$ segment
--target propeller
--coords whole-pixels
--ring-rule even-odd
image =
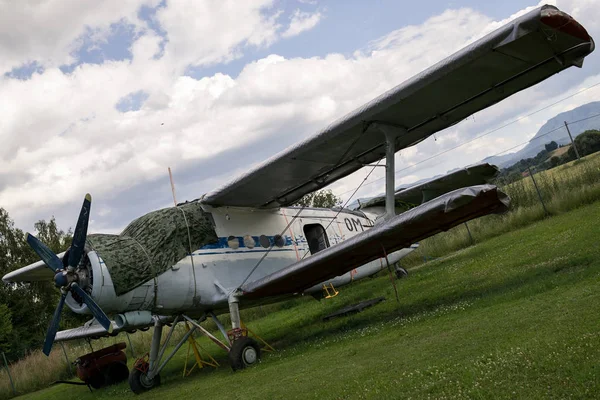
[[[57,332],[59,327],[61,313],[64,306],[67,294],[71,291],[78,295],[83,301],[96,319],[110,334],[113,328],[110,320],[102,310],[90,296],[78,284],[79,279],[76,270],[84,254],[84,248],[86,240],[90,209],[91,209],[91,194],[86,194],[78,219],[70,248],[68,254],[67,266],[65,267],[62,262],[53,251],[48,248],[45,244],[29,233],[26,234],[26,241],[51,270],[55,273],[54,280],[55,284],[61,291],[61,297],[54,314],[48,329],[43,349],[44,354],[49,355]]]

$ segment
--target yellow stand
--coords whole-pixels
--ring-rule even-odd
[[[188,342],[188,348],[185,361],[183,373],[183,377],[189,376],[196,366],[200,369],[206,366],[218,367],[219,363],[205,350],[199,345],[194,336],[195,335],[190,335]],[[196,361],[192,367],[188,370],[188,362],[190,354],[190,350],[193,350]],[[210,361],[205,361],[201,355],[200,350],[202,350]],[[189,333],[190,328],[186,320],[185,326]]]
[[[329,299],[334,297],[338,295],[340,293],[334,287],[332,283],[328,285],[330,286],[324,284],[323,287],[323,289],[326,295],[325,294],[325,299]],[[331,293],[330,291],[331,289]]]
[[[258,340],[260,342],[264,345],[261,349],[262,351],[273,352],[276,350],[263,339],[255,333],[252,331],[240,320],[240,324],[242,329],[245,330]]]

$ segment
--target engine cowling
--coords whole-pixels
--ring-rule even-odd
[[[88,250],[77,271],[79,286],[89,294],[100,307],[108,313],[121,313],[134,310],[151,310],[154,298],[154,285],[152,280],[148,281],[134,289],[120,296],[117,296],[110,273],[105,263],[97,252],[93,250]],[[67,305],[75,312],[81,314],[90,314],[87,305],[75,294],[70,293],[66,299]]]

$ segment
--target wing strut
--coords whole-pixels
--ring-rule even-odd
[[[386,154],[386,189],[385,202],[386,214],[384,220],[389,220],[395,216],[395,163],[396,141],[399,137],[408,133],[407,129],[399,126],[381,122],[375,122],[369,126],[378,130],[385,135],[386,145],[385,144]]]

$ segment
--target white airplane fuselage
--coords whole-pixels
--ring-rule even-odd
[[[184,312],[196,314],[206,311],[219,311],[227,309],[229,295],[245,281],[251,282],[277,271],[311,255],[310,240],[314,251],[317,244],[323,248],[335,245],[372,227],[374,222],[362,213],[328,209],[306,208],[283,208],[268,210],[224,207],[218,208],[207,208],[214,220],[218,242],[195,250],[165,272],[120,296],[116,295],[110,273],[102,259],[94,251],[87,253],[91,263],[93,277],[91,295],[104,312],[117,314],[133,311],[150,311],[154,314],[169,315]],[[382,252],[382,257],[342,275],[307,289],[303,293],[316,294],[322,291],[324,284],[332,284],[337,287],[374,274],[388,266]],[[389,263],[393,264],[414,250],[418,244],[387,255]],[[78,302],[69,294],[66,302],[72,310],[78,313],[90,313],[86,305]]]

